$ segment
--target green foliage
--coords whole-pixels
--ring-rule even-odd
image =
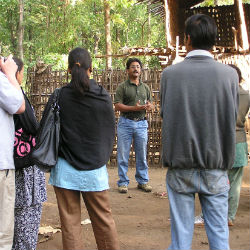
[[[46,63],[53,64],[55,69],[67,67],[67,55],[71,49],[78,46],[87,48],[90,52],[93,58],[93,67],[105,68],[105,58],[95,58],[96,55],[106,55],[105,43],[104,4],[102,0],[24,0],[24,38],[23,45],[24,49],[25,65],[31,66],[35,64],[37,60],[42,60]],[[142,4],[138,5],[136,0],[107,0],[110,6],[111,14],[112,54],[123,54],[123,48],[142,47],[165,47],[164,23],[162,18],[158,16],[153,16],[149,17],[147,10],[147,6]],[[17,46],[18,36],[19,6],[17,0],[0,0],[0,44],[1,54],[6,55],[10,53],[18,54]],[[158,67],[159,63],[157,57],[140,57],[144,64],[153,67]],[[114,68],[118,67],[123,68],[126,61],[126,57],[113,57],[112,62]],[[234,0],[217,0],[218,5],[233,4]],[[211,0],[206,0],[200,6],[208,6],[213,5],[217,1]],[[250,0],[243,0],[243,3],[250,3]]]
[[[40,59],[46,64],[52,65],[54,70],[67,69],[68,65],[67,63],[68,57],[68,55],[55,53],[51,53],[47,54],[43,57]]]
[[[104,10],[103,0],[73,0],[69,1],[61,0],[24,0],[24,39],[23,44],[24,50],[25,64],[31,66],[35,64],[37,60],[42,60],[46,63],[53,64],[55,69],[67,67],[67,60],[65,59],[72,48],[79,46],[87,48],[90,52],[93,58],[93,67],[105,68],[105,59],[94,58],[96,54],[101,55],[105,55],[105,29],[103,8]],[[165,44],[164,25],[162,18],[157,16],[151,17],[149,24],[147,9],[145,5],[135,5],[136,0],[109,0],[111,12],[111,22],[112,46],[113,54],[122,54],[122,47],[141,47],[149,45],[162,48]],[[18,37],[19,8],[17,0],[0,0],[0,42],[1,54],[6,55],[10,53],[18,55],[17,45]],[[123,67],[127,58],[113,58],[113,67]],[[150,59],[142,59],[149,64],[157,65],[156,60]]]
[[[25,65],[31,66],[35,64],[37,60],[43,60],[45,63],[52,64],[55,69],[67,67],[67,55],[71,49],[78,46],[87,48],[90,52],[93,58],[93,67],[105,68],[105,58],[95,58],[96,55],[105,55],[105,39],[104,8],[103,0],[24,0],[24,38],[23,45],[24,49]],[[147,6],[142,4],[138,5],[136,0],[107,0],[110,6],[111,18],[112,54],[123,54],[123,48],[142,47],[165,47],[164,23],[162,18],[158,16],[153,16],[149,17],[147,10]],[[17,46],[18,36],[19,6],[17,0],[0,0],[0,42],[1,54],[6,55],[10,53],[18,54]],[[150,67],[158,67],[159,63],[157,57],[139,57],[144,63]],[[126,57],[113,57],[112,62],[114,68],[118,67],[123,68],[126,61]],[[218,5],[233,4],[234,0],[217,0]],[[207,0],[200,5],[205,6],[213,5],[217,1],[211,0]],[[250,0],[243,0],[243,3],[250,3]]]

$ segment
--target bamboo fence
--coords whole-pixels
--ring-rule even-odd
[[[161,70],[155,69],[144,69],[142,73],[142,81],[150,86],[155,107],[154,111],[147,114],[147,119],[149,124],[148,133],[148,151],[147,158],[150,166],[161,167],[161,151],[162,147],[161,142],[161,128],[160,107],[160,100],[159,91]],[[54,89],[64,85],[68,82],[67,77],[67,71],[52,71],[51,67],[47,67],[44,71],[38,74],[39,70],[31,69],[28,70],[27,85],[26,90],[35,111],[38,120],[40,120],[45,106],[49,97],[54,90]],[[116,89],[119,83],[120,83],[127,79],[126,71],[119,69],[107,71],[94,69],[93,72],[93,77],[97,82],[99,84],[103,85],[110,93],[112,100],[114,100]],[[235,64],[241,69],[243,77],[249,85],[250,81],[250,55],[242,55],[223,54],[214,56],[220,62],[228,64],[230,63]],[[117,144],[117,137],[113,148],[113,152],[110,158],[109,165],[114,166],[118,163],[116,162]],[[132,145],[129,163],[131,166],[135,164],[135,154]],[[116,122],[118,121],[120,113],[116,112]]]

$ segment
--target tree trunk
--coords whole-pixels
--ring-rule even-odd
[[[244,51],[249,49],[249,45],[247,32],[245,18],[243,7],[242,0],[234,0],[235,10],[236,8],[236,14],[237,32],[238,36],[237,37],[238,43],[242,50],[244,50]]]
[[[29,62],[32,62],[32,55],[34,52],[34,57],[36,57],[36,53],[35,49],[33,53],[33,48],[32,43],[33,45],[32,40],[32,30],[30,26],[28,29],[28,40],[30,44],[29,49]]]
[[[95,55],[98,54],[99,44],[100,38],[101,38],[99,34],[95,34],[94,37],[94,53]]]
[[[126,30],[126,44],[125,45],[127,46],[129,38],[128,40],[128,27]]]
[[[145,31],[144,33],[146,22],[147,24],[148,20],[147,18],[142,25],[141,31],[142,29],[141,39],[141,43],[143,47],[144,45],[144,37]]]
[[[17,46],[16,35],[15,30],[16,32],[16,25],[13,19],[13,12],[14,11],[11,10],[7,11],[7,22],[10,32],[10,38],[12,46],[15,52],[17,50]]]
[[[117,41],[120,45],[121,42],[121,38],[120,40],[121,35],[121,31],[117,26],[116,28],[116,43]]]
[[[107,69],[112,68],[112,57],[110,56],[112,53],[111,38],[111,34],[110,21],[111,23],[110,14],[110,7],[108,1],[109,0],[104,0],[104,11],[105,29],[105,33],[106,51],[106,67]]]
[[[36,50],[33,51],[33,41],[32,43],[33,36],[32,36],[33,34],[32,25],[28,25],[30,26],[26,26],[25,29],[27,33],[28,37],[29,46],[28,47],[28,58],[29,62],[32,62],[32,55],[33,55],[35,59],[36,57]],[[27,15],[31,16],[32,14],[32,10],[30,5],[26,11]]]
[[[218,4],[218,0],[214,0],[214,6],[217,6]]]
[[[168,0],[164,0],[165,16],[165,35],[167,48],[171,46],[171,41],[170,26],[170,14]]]
[[[176,41],[176,36],[180,36],[179,31],[180,29],[178,21],[179,20],[178,15],[178,14],[180,10],[179,6],[179,2],[175,0],[164,0],[165,10],[165,24],[167,47],[171,47],[175,45]]]
[[[150,42],[151,44],[151,14],[148,10],[149,15],[148,13],[148,33],[147,42],[147,46],[150,47],[151,46]]]
[[[23,20],[24,8],[24,4],[23,0],[19,0],[19,17],[18,34],[18,50],[20,59],[23,60],[23,41],[24,31]]]

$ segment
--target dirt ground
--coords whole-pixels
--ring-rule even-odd
[[[166,196],[165,180],[166,168],[149,168],[150,183],[153,188],[153,193],[145,193],[136,188],[136,183],[134,179],[135,169],[130,168],[128,173],[130,180],[129,191],[126,195],[118,193],[116,184],[117,178],[117,168],[109,168],[110,195],[112,211],[117,227],[121,249],[124,250],[147,250],[151,249],[153,250],[166,249],[170,243],[170,230],[169,209],[168,200]],[[245,168],[245,174],[244,181],[241,193],[240,203],[234,227],[230,227],[230,245],[231,249],[243,250],[250,249],[250,198],[249,175],[249,168]],[[52,186],[47,185],[48,196],[48,200],[44,205],[41,224],[43,226],[52,226],[53,228],[60,227],[60,223],[55,195]],[[193,242],[193,250],[209,249],[208,242],[204,227],[195,227]],[[56,233],[46,241],[38,244],[37,249],[42,250],[46,249],[51,250],[62,249],[61,237],[61,233]],[[89,250],[96,249],[95,239],[92,230],[91,224],[82,225],[82,233],[85,245],[85,249]],[[83,203],[82,205],[82,221],[89,218]],[[196,202],[196,214],[200,213],[200,207],[197,197]],[[39,235],[40,241],[46,240]]]

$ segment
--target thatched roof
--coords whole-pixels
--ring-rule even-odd
[[[138,3],[143,3],[148,5],[149,6],[149,10],[152,14],[157,15],[163,16],[165,15],[164,6],[164,0],[138,0]],[[184,9],[193,7],[194,6],[202,2],[204,2],[204,0],[176,0],[174,1],[178,1],[179,8],[184,8]]]

